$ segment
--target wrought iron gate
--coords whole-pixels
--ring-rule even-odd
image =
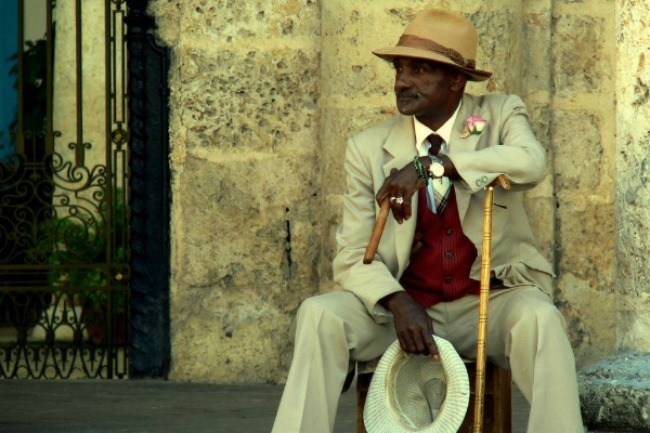
[[[2,127],[0,157],[0,378],[120,378],[128,375],[129,307],[129,164],[125,22],[127,18],[126,0],[16,0],[15,13],[17,23],[14,54],[10,60],[10,82],[16,97],[15,117]],[[29,39],[28,34],[33,34],[37,15],[44,16],[41,38]],[[13,10],[13,1],[6,1],[0,7]]]

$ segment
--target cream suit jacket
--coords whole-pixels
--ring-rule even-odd
[[[493,237],[492,272],[508,287],[531,285],[550,291],[551,267],[539,252],[523,204],[523,191],[534,186],[545,177],[546,152],[531,130],[525,105],[519,97],[512,95],[494,95],[476,96],[465,94],[451,136],[448,155],[463,179],[454,182],[459,216],[464,233],[477,248],[478,256],[472,267],[470,277],[480,281],[483,202],[486,186],[501,174],[507,175],[514,187],[508,192],[495,187],[494,203],[508,208],[493,207]],[[338,252],[333,264],[334,279],[345,290],[353,292],[364,304],[369,313],[379,322],[384,322],[388,313],[378,302],[382,297],[403,289],[398,281],[408,264],[417,218],[417,194],[412,198],[413,216],[401,225],[390,216],[385,228],[374,262],[368,265],[361,263],[379,208],[374,197],[392,168],[400,169],[413,161],[416,155],[415,138],[412,117],[399,115],[393,118],[359,134],[349,140],[346,151],[345,166],[347,181],[342,222],[337,231]],[[470,115],[479,115],[487,121],[482,134],[461,138],[465,128],[465,119]]]

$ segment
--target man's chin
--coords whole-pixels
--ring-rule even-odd
[[[407,116],[415,115],[417,112],[416,110],[408,109],[404,109],[397,106],[397,108],[398,112],[402,115]]]
[[[418,110],[418,106],[419,98],[415,97],[397,97],[396,100],[396,106],[399,112],[403,115],[411,115],[415,114]]]

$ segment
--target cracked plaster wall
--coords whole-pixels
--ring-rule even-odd
[[[301,300],[313,294],[336,289],[331,280],[331,262],[335,249],[334,234],[340,217],[344,180],[342,161],[347,137],[394,114],[391,66],[371,55],[372,48],[394,44],[408,21],[422,8],[436,6],[464,13],[477,26],[480,41],[478,65],[496,73],[488,83],[469,85],[468,92],[510,92],[520,94],[528,105],[536,135],[548,148],[549,174],[539,186],[527,193],[526,204],[543,254],[556,266],[558,277],[555,299],[568,321],[571,339],[581,364],[609,355],[615,348],[617,315],[615,182],[616,156],[616,26],[614,1],[510,0],[492,1],[351,0],[155,1],[150,6],[159,26],[158,35],[172,47],[171,96],[171,166],[173,171],[172,252],[172,379],[248,383],[283,382],[291,357],[291,322]],[[641,210],[619,219],[619,224],[640,214]]]

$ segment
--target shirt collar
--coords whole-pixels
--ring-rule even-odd
[[[416,143],[416,147],[419,153],[426,155],[430,145],[427,140],[427,137],[433,133],[438,134],[444,141],[449,146],[453,126],[458,115],[462,103],[462,99],[452,116],[436,131],[434,131],[422,123],[414,116],[412,116],[414,125]]]

